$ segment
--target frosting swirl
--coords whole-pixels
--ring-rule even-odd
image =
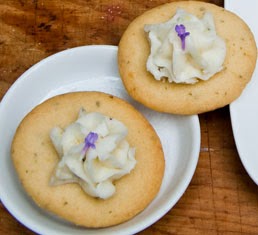
[[[174,17],[165,23],[145,25],[144,29],[148,34],[149,42],[150,40],[151,51],[147,61],[147,70],[154,76],[156,80],[160,80],[165,77],[168,78],[169,82],[193,84],[199,80],[207,80],[215,74],[223,69],[223,64],[226,54],[226,46],[224,40],[217,35],[215,26],[212,14],[206,11],[201,19],[187,12],[182,9],[178,9]]]
[[[135,149],[131,147],[125,138],[128,131],[126,126],[121,122],[117,120],[96,112],[88,113],[85,110],[81,109],[77,120],[73,123],[67,126],[64,130],[59,127],[55,127],[51,130],[50,137],[55,148],[60,158],[60,160],[50,180],[50,185],[57,185],[67,183],[78,183],[86,193],[94,197],[106,199],[112,196],[116,191],[113,181],[118,179],[125,175],[130,173],[135,166],[136,162],[135,157]]]

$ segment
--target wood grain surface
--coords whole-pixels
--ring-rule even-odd
[[[117,45],[122,34],[131,20],[146,10],[166,2],[161,0],[58,0],[0,0],[0,101],[8,89],[21,74],[31,66],[42,59],[52,54],[65,49],[83,45],[100,44]],[[215,111],[199,115],[202,135],[200,158],[193,178],[186,192],[175,206],[162,218],[150,227],[138,234],[219,234],[223,235],[258,234],[258,189],[246,172],[242,165],[237,152],[233,137],[228,106]],[[7,234],[14,235],[23,234],[27,235],[34,234],[14,219],[0,203],[0,234]],[[223,6],[223,0],[215,0],[210,2]]]

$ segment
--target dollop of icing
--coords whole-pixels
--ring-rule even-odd
[[[217,35],[213,15],[206,11],[201,19],[189,13],[182,9],[177,9],[176,14],[171,19],[166,22],[158,24],[153,24],[145,25],[144,30],[147,32],[150,44],[150,54],[148,58],[146,66],[148,71],[154,76],[156,80],[160,80],[163,78],[167,78],[169,82],[193,84],[200,80],[207,80],[215,74],[223,69],[223,65],[226,54],[226,45],[223,39]]]
[[[87,113],[84,109],[81,109],[77,120],[69,125],[64,129],[55,126],[50,133],[50,137],[55,148],[60,158],[55,170],[50,180],[50,185],[58,185],[68,183],[78,183],[86,193],[94,197],[105,199],[109,198],[115,193],[116,189],[113,182],[130,173],[134,168],[136,164],[135,155],[135,148],[130,147],[126,139],[128,132],[127,127],[121,122],[115,119],[106,116],[100,113],[94,112]]]

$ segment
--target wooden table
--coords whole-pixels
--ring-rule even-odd
[[[106,44],[117,45],[122,34],[131,20],[146,10],[168,1],[162,0],[109,0],[0,0],[0,100],[7,90],[20,75],[31,66],[42,59],[52,54],[65,49],[88,44]],[[202,136],[200,158],[196,171],[190,185],[181,199],[165,216],[153,225],[139,234],[230,234],[258,234],[258,189],[247,174],[240,161],[233,138],[228,107],[218,110],[200,115],[201,131]],[[0,204],[0,234],[34,234],[18,222],[9,214],[2,204]],[[223,6],[223,0],[215,0],[210,2]]]

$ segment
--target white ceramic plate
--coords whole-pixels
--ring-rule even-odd
[[[177,116],[159,113],[150,110],[133,101],[127,94],[119,77],[117,65],[117,47],[111,46],[86,46],[67,50],[56,54],[45,59],[24,73],[10,89],[4,97],[0,106],[0,136],[1,140],[0,157],[0,196],[3,203],[10,213],[31,230],[41,234],[58,234],[62,235],[69,234],[132,234],[142,230],[155,222],[173,207],[185,191],[195,171],[198,159],[200,147],[200,130],[198,116]],[[153,202],[141,213],[126,223],[103,229],[88,229],[74,226],[38,208],[26,194],[20,184],[14,171],[10,156],[10,145],[17,126],[25,115],[36,105],[48,98],[58,94],[83,90],[92,90],[101,91],[115,95],[128,101],[138,108],[152,124],[160,137],[164,148],[166,164],[164,179],[159,193]]]
[[[230,112],[232,125],[235,141],[239,155],[244,166],[246,170],[255,183],[258,184],[258,116],[258,72],[256,67],[252,79],[245,89],[240,97],[230,105]],[[247,23],[254,34],[257,42],[258,42],[258,23],[257,25],[258,18],[257,14],[258,6],[258,1],[250,0],[225,0],[225,8],[235,13],[241,17]]]

